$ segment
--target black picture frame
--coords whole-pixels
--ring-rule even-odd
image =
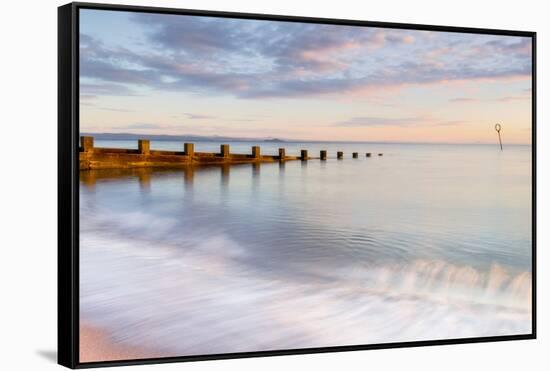
[[[83,368],[192,361],[334,352],[455,344],[535,339],[537,330],[536,251],[536,170],[537,150],[536,121],[537,82],[536,73],[536,32],[478,28],[473,28],[351,20],[229,12],[86,3],[69,3],[58,8],[58,363],[69,368]],[[530,334],[387,343],[361,345],[232,353],[128,360],[79,363],[79,160],[79,9],[87,9],[203,16],[229,18],[279,21],[387,28],[530,37],[532,41],[532,249],[532,330]]]

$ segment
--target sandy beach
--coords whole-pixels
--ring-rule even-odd
[[[154,351],[140,347],[126,346],[112,340],[106,330],[90,325],[89,323],[81,322],[80,327],[80,362],[91,362],[106,361],[151,358],[166,356]]]

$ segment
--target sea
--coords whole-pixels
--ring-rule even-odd
[[[280,147],[286,148],[287,155],[299,155],[300,149],[307,149],[310,156],[318,156],[320,150],[328,150],[328,161],[316,160],[201,167],[173,170],[103,170],[83,171],[80,176],[80,279],[80,320],[106,330],[115,343],[152,349],[168,356],[178,356],[466,338],[531,333],[532,275],[532,148],[528,145],[506,145],[502,151],[495,145],[286,142],[230,142],[231,153],[250,153],[252,145],[260,145],[262,154],[277,154]],[[98,147],[138,148],[136,141],[95,141]],[[183,150],[182,142],[152,141],[152,149]],[[195,151],[219,151],[220,142],[195,142]],[[344,151],[344,159],[336,159],[336,151]]]

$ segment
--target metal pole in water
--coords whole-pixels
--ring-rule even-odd
[[[497,131],[498,135],[498,136],[501,152],[503,149],[502,143],[501,136],[500,132],[502,128],[500,124],[497,123],[495,126],[495,130]]]

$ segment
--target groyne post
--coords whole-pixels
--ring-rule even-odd
[[[342,159],[343,157],[343,153],[342,151],[338,151],[337,153],[337,157],[338,159]]]
[[[301,150],[301,154],[300,158],[302,161],[306,161],[308,158],[308,151],[303,149]]]
[[[279,159],[282,160],[284,160],[286,155],[285,148],[279,148],[278,151],[279,155]]]
[[[252,146],[252,157],[257,159],[260,158],[260,146]]]
[[[185,155],[190,157],[194,156],[194,143],[184,143],[184,153]]]
[[[327,158],[327,151],[325,150],[321,150],[320,153],[320,159],[322,160],[326,160]]]
[[[79,139],[81,139],[81,147],[83,152],[93,152],[94,144],[94,138],[90,136],[83,136]]]
[[[149,155],[150,153],[150,140],[140,139],[138,141],[138,147],[139,153],[145,155]]]
[[[220,153],[222,157],[229,157],[229,144],[222,144],[220,147]]]
[[[357,152],[353,152],[352,155],[353,158],[358,158],[358,153]]]
[[[372,154],[370,153],[366,153],[366,157],[371,157]]]

